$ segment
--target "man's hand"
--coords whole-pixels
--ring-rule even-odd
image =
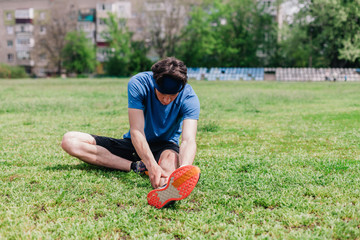
[[[153,188],[155,189],[162,186],[160,186],[161,180],[161,178],[168,178],[164,171],[160,166],[156,164],[148,168],[149,178]]]
[[[151,151],[146,139],[144,131],[144,117],[143,110],[128,108],[129,115],[130,129],[131,136],[131,140],[135,148],[137,153],[147,167],[151,184],[154,188],[158,188],[162,183],[161,178],[166,178],[168,177],[164,172],[162,168],[157,164]]]

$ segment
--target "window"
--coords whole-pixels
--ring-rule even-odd
[[[125,28],[126,26],[126,21],[123,21],[121,18],[118,23],[118,26],[122,28]]]
[[[12,14],[11,13],[7,13],[6,16],[7,21],[8,20],[12,20]]]
[[[26,60],[30,59],[30,53],[27,51],[18,51],[17,54],[18,59]]]
[[[45,76],[46,74],[46,69],[43,68],[39,68],[38,72],[39,76]]]
[[[27,33],[33,32],[33,25],[29,24],[16,24],[15,28],[14,28],[16,33],[22,33],[29,32]]]
[[[118,13],[117,11],[118,17],[125,18],[129,18],[131,16],[131,12],[129,7],[126,5],[119,5],[118,8]]]
[[[7,46],[11,48],[12,46],[13,48],[13,41],[11,40],[7,40]]]
[[[43,20],[45,19],[45,12],[40,12],[40,19]]]
[[[99,11],[111,11],[112,9],[112,4],[98,4],[97,7]]]
[[[30,39],[17,39],[17,44],[20,45],[30,45]]]
[[[164,11],[165,9],[165,7],[164,3],[160,2],[156,2],[158,3],[147,3],[146,6],[147,11]]]
[[[14,29],[13,26],[7,26],[6,29],[7,29],[7,33],[10,35],[11,35],[14,33]]]
[[[99,20],[99,24],[102,25],[106,25],[106,19],[104,18],[100,18]]]
[[[42,60],[46,60],[46,55],[47,54],[43,53],[39,55],[39,59]]]
[[[78,22],[78,29],[81,30],[86,31],[84,32],[91,31],[91,27],[90,23],[86,22],[82,22],[80,25]]]
[[[106,57],[108,54],[110,50],[111,49],[105,48],[98,48],[97,51],[98,54],[104,57]]]
[[[24,46],[27,47],[33,47],[34,45],[34,39],[32,38],[17,38],[16,41],[16,45],[20,47]]]
[[[40,26],[40,34],[43,34],[41,35],[46,34],[46,27],[44,26]]]
[[[8,61],[9,62],[13,62],[14,60],[14,54],[9,54],[7,55]]]

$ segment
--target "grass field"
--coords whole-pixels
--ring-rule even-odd
[[[198,151],[195,163],[202,171],[200,182],[188,198],[169,208],[159,210],[147,205],[146,195],[152,189],[149,180],[144,176],[91,166],[65,154],[59,146],[64,132],[73,130],[120,138],[128,129],[126,79],[56,79],[52,80],[0,80],[0,239],[227,239],[252,238],[293,239],[360,239],[360,83],[290,83],[268,82],[218,82],[192,81],[191,84],[199,96],[201,104],[201,113],[197,138]]]

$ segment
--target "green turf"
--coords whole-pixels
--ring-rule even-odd
[[[147,177],[87,165],[65,154],[60,147],[62,135],[68,131],[73,130],[120,138],[128,129],[127,104],[127,79],[46,79],[42,80],[0,80],[0,239],[201,239],[271,238],[276,239],[360,239],[360,83],[327,83],[231,82],[190,81],[201,101],[201,113],[197,138],[198,152],[194,164],[200,167],[202,172],[200,182],[190,196],[170,208],[158,210],[147,204],[146,195],[152,189]]]

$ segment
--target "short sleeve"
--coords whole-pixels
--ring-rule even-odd
[[[198,98],[197,95],[193,94],[194,95],[187,96],[182,107],[183,117],[183,119],[193,119],[197,120],[199,119],[200,109],[200,103]]]
[[[141,82],[137,78],[140,76],[136,75],[135,76],[131,78],[128,84],[128,108],[131,108],[143,110],[145,109],[144,102],[145,97],[146,93],[145,88]]]

